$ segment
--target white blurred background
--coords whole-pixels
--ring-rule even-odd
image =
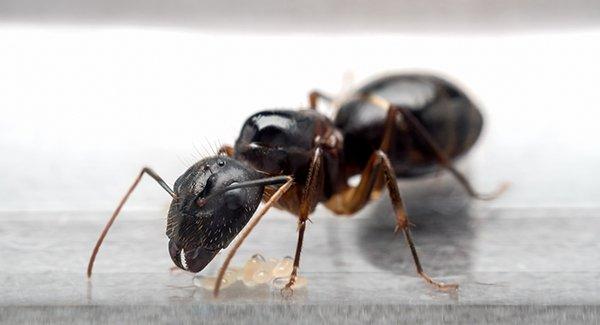
[[[483,137],[467,159],[469,173],[479,190],[490,190],[503,180],[513,182],[510,191],[489,205],[504,207],[597,207],[600,196],[599,92],[600,25],[594,23],[599,11],[581,2],[579,10],[550,6],[545,15],[527,17],[529,6],[497,18],[483,6],[470,14],[459,10],[425,15],[423,19],[394,19],[394,15],[381,10],[381,24],[377,23],[377,11],[356,25],[344,26],[361,11],[338,16],[315,15],[313,25],[307,12],[283,17],[298,17],[299,29],[268,12],[254,29],[247,12],[237,11],[229,18],[226,12],[206,13],[199,27],[183,11],[152,24],[153,14],[132,14],[122,23],[120,13],[89,16],[89,11],[49,9],[44,13],[24,9],[12,1],[3,1],[0,11],[4,23],[0,24],[0,210],[111,210],[144,164],[152,167],[171,183],[190,165],[223,143],[233,143],[245,118],[259,110],[269,108],[297,108],[305,105],[308,91],[315,88],[334,93],[380,73],[421,70],[437,72],[461,84],[482,105],[487,123]],[[129,203],[129,209],[162,209],[170,200],[152,181],[144,181]]]

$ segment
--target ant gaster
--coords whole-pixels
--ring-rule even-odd
[[[218,155],[201,160],[189,168],[175,183],[173,191],[152,169],[143,168],[109,220],[96,244],[89,262],[87,273],[89,278],[99,248],[114,220],[143,175],[147,174],[157,181],[173,198],[168,215],[166,234],[169,239],[169,253],[176,266],[191,272],[199,272],[223,249],[227,248],[235,237],[240,237],[229,252],[218,274],[214,295],[218,295],[222,278],[231,260],[242,243],[268,210],[274,206],[298,215],[298,237],[292,272],[286,288],[291,289],[297,276],[306,223],[310,214],[320,202],[336,214],[349,215],[358,211],[387,188],[395,212],[396,232],[402,231],[412,255],[417,273],[428,283],[442,290],[456,289],[458,284],[447,284],[435,281],[423,271],[410,231],[409,224],[396,179],[424,175],[443,167],[452,174],[473,198],[491,199],[506,189],[504,184],[492,195],[480,195],[472,187],[466,177],[454,168],[452,161],[467,152],[479,137],[483,124],[482,114],[466,94],[450,82],[436,76],[424,74],[396,74],[373,80],[338,101],[316,90],[309,94],[310,110],[272,110],[256,113],[247,119],[234,146],[223,146]],[[338,109],[332,120],[316,111],[318,100],[327,101]],[[356,174],[361,176],[358,186],[348,185],[348,179]],[[266,203],[255,213],[261,201]]]

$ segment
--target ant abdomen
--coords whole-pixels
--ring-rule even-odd
[[[381,144],[385,127],[386,109],[364,100],[364,96],[373,95],[380,97],[397,106],[409,110],[426,130],[447,157],[451,159],[461,156],[471,148],[479,136],[483,125],[483,118],[477,107],[462,90],[448,81],[433,75],[423,74],[399,74],[376,79],[359,88],[342,103],[335,119],[335,124],[343,134],[344,142],[344,154],[348,167],[358,171],[366,165],[371,155]],[[417,176],[431,172],[438,167],[439,163],[429,144],[409,129],[404,122],[399,121],[394,131],[388,153],[398,177]]]

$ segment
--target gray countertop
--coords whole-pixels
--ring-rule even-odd
[[[414,226],[413,232],[425,269],[436,278],[460,283],[460,290],[455,294],[440,293],[424,284],[415,274],[412,262],[402,236],[394,237],[391,207],[387,199],[378,200],[353,218],[334,217],[322,207],[316,211],[308,228],[301,266],[301,274],[309,279],[307,288],[296,290],[291,300],[282,298],[279,292],[266,285],[250,288],[239,282],[224,290],[217,300],[207,291],[193,286],[191,273],[171,272],[164,231],[165,211],[125,211],[109,235],[98,257],[93,278],[88,281],[84,274],[88,256],[109,212],[57,212],[3,213],[0,228],[0,254],[2,258],[0,272],[0,321],[10,323],[27,320],[78,323],[84,321],[121,322],[146,320],[150,322],[247,321],[253,323],[292,320],[308,323],[316,321],[349,319],[358,322],[368,321],[387,322],[400,319],[407,321],[448,321],[465,322],[484,319],[488,322],[539,321],[585,322],[600,315],[600,239],[596,236],[600,225],[600,208],[496,208],[468,200],[445,176],[435,188],[415,182],[401,183]],[[272,211],[241,249],[233,264],[239,266],[254,253],[277,258],[293,254],[296,240],[294,217],[279,211]],[[202,274],[214,275],[223,258],[221,253]]]

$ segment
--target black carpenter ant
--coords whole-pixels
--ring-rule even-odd
[[[346,215],[356,213],[386,187],[393,204],[397,226],[395,231],[403,231],[418,273],[428,283],[442,290],[457,289],[457,284],[446,284],[433,280],[423,271],[412,239],[408,220],[395,178],[413,177],[433,172],[441,166],[451,172],[472,197],[483,199],[493,198],[504,190],[505,185],[489,197],[478,194],[463,175],[453,167],[452,161],[467,152],[479,137],[483,124],[483,118],[475,104],[456,86],[436,76],[424,74],[397,74],[374,80],[338,101],[317,91],[309,93],[310,109],[298,110],[272,110],[256,113],[247,119],[234,146],[223,146],[218,155],[198,161],[176,180],[173,191],[151,168],[142,169],[103,230],[90,258],[87,273],[89,278],[99,248],[114,220],[143,175],[147,174],[157,181],[173,198],[168,215],[166,234],[169,239],[169,254],[178,267],[191,272],[199,272],[245,228],[228,254],[217,278],[214,294],[218,294],[222,278],[232,258],[244,240],[272,206],[286,210],[298,216],[298,238],[292,273],[286,288],[290,289],[297,276],[306,222],[318,203],[322,203],[336,214]],[[338,105],[334,121],[316,111],[318,99]],[[347,179],[361,174],[358,186],[350,186]],[[266,202],[255,215],[261,200]]]

